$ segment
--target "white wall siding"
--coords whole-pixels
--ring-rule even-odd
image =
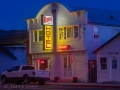
[[[117,64],[118,76],[117,74],[116,76],[117,72],[116,74],[115,73],[113,77],[117,77],[118,79],[116,80],[120,81],[120,50],[119,46],[120,40],[120,36],[118,37],[105,46],[97,52],[97,82],[102,82],[109,81],[113,80],[111,78],[111,72],[112,74],[111,69],[112,67],[110,63],[111,63],[111,59],[112,57],[116,57],[118,61]],[[107,70],[100,70],[100,57],[107,57]],[[119,54],[116,54],[116,52],[119,52]],[[114,54],[109,54],[111,52]]]
[[[85,32],[84,36],[85,40],[84,42],[85,44],[85,49],[89,50],[88,51],[89,56],[89,60],[95,60],[96,59],[95,55],[92,54],[93,51],[103,44],[110,39],[115,35],[114,30],[114,28],[110,26],[102,26],[98,25],[99,31],[99,38],[94,38],[93,27],[97,25],[86,25],[85,28],[86,26],[86,30],[84,30]]]
[[[80,52],[79,56],[76,57],[76,67],[75,65],[76,69],[75,68],[76,72],[75,70],[76,74],[76,77],[78,77],[78,79],[81,83],[81,81],[87,82],[88,78],[88,70],[87,72],[88,68],[87,55],[86,51],[82,51],[84,52]]]
[[[71,13],[63,6],[59,4],[58,3],[57,10],[56,8],[57,12],[57,15],[56,13],[57,19],[57,26],[63,26],[78,25],[79,27],[79,24],[83,24],[85,21],[85,14],[87,14],[83,11],[80,12],[80,16],[78,17],[76,13],[77,12],[71,12]],[[63,40],[59,40],[59,32],[57,32],[57,47],[62,44],[68,44],[68,42],[71,47],[70,51],[71,50],[83,50],[83,33],[82,35],[83,31],[83,25],[80,29],[80,37],[75,39],[69,39]],[[43,50],[43,42],[31,42],[33,41],[33,37],[31,32],[31,39],[29,39],[31,43],[30,42],[31,48],[30,46],[31,50],[31,53],[47,52],[45,50]],[[52,15],[52,8],[54,8],[50,5],[48,6],[47,7],[44,12],[41,12],[41,15]],[[36,26],[35,24],[31,26],[30,30],[34,30],[36,29],[36,30],[42,28],[41,24],[41,23],[38,24],[41,26],[40,28],[36,28]],[[51,50],[49,51],[47,51],[48,52],[52,52]],[[39,19],[41,17],[40,15]]]

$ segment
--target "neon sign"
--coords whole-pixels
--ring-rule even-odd
[[[43,16],[43,24],[46,25],[53,25],[53,17],[51,16]]]
[[[45,26],[45,49],[52,49],[52,26]]]
[[[58,48],[61,50],[66,50],[70,48],[70,45],[60,45]]]

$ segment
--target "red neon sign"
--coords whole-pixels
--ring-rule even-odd
[[[44,25],[53,25],[53,17],[51,16],[43,16],[43,21]]]
[[[46,63],[44,61],[40,61],[41,65],[42,64]]]
[[[70,45],[60,45],[58,48],[61,50],[66,50],[70,48]]]

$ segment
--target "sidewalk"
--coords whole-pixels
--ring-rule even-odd
[[[46,85],[56,85],[69,86],[74,86],[87,87],[99,87],[112,88],[120,88],[120,83],[87,83],[83,82],[85,83],[81,82],[76,83],[70,82],[48,82],[50,81],[46,82]]]
[[[52,82],[54,81],[50,82],[52,81],[48,81],[47,80],[46,85],[55,85],[68,86],[74,86],[87,87],[96,87],[109,88],[120,88],[120,83],[86,83],[80,82],[76,83],[70,82]],[[0,84],[1,86],[1,81]]]

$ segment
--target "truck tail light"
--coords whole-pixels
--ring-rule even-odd
[[[32,75],[35,75],[35,73],[36,72],[32,71]]]

